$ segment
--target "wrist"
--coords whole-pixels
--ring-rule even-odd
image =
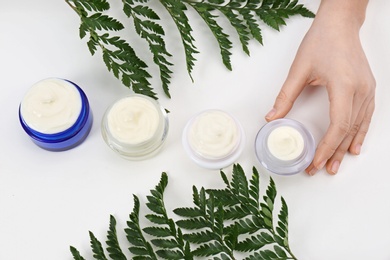
[[[347,26],[350,28],[355,28],[359,30],[363,24],[365,19],[366,8],[369,0],[322,0],[319,8],[317,14],[316,18],[320,19],[322,18],[339,25]]]

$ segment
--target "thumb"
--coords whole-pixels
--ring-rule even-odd
[[[306,84],[306,77],[301,74],[295,73],[291,70],[276,99],[273,107],[264,118],[269,121],[286,116],[291,109],[295,101],[302,91]]]

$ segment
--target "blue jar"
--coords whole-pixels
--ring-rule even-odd
[[[19,120],[24,130],[35,144],[44,149],[52,151],[64,151],[75,147],[82,143],[86,138],[91,130],[93,119],[87,96],[79,86],[68,80],[56,78],[50,78],[35,83],[26,94],[19,107]]]

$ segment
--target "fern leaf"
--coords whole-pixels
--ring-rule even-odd
[[[195,232],[183,235],[185,240],[191,243],[198,244],[209,242],[213,240],[217,240],[218,238],[218,236],[213,232],[209,230],[204,230],[206,231]]]
[[[212,15],[211,12],[216,10],[212,8],[206,8],[203,6],[201,6],[193,4],[192,6],[198,13],[202,18],[208,26],[213,34],[218,43],[220,49],[220,53],[222,58],[223,63],[226,67],[227,69],[232,70],[231,59],[231,54],[230,50],[232,49],[232,43],[229,39],[229,35],[225,33],[224,34],[223,28],[218,24],[216,20],[218,16]]]
[[[83,258],[80,254],[80,253],[75,247],[71,246],[70,245],[70,250],[72,255],[74,259],[75,260],[85,260],[85,258]]]
[[[93,254],[93,257],[98,260],[107,260],[106,256],[105,255],[104,250],[101,243],[95,236],[92,232],[89,232],[90,237],[90,241]]]
[[[276,229],[277,233],[280,238],[281,239],[278,239],[280,245],[284,247],[288,247],[289,244],[288,239],[288,210],[287,205],[283,197],[281,198],[282,204],[281,209],[278,215],[278,217],[279,221],[278,221]]]
[[[129,0],[123,0],[124,5],[123,9],[126,15],[133,18],[135,28],[140,37],[146,40],[153,55],[153,60],[156,65],[158,65],[160,72],[160,79],[162,83],[162,87],[166,95],[170,98],[169,87],[172,71],[168,68],[174,65],[166,59],[172,56],[166,49],[166,45],[164,40],[162,37],[165,33],[162,27],[153,21],[160,20],[159,16],[150,8],[144,5],[134,5],[133,1]],[[142,18],[147,19],[149,20],[143,20]]]
[[[110,6],[108,2],[105,0],[83,0],[85,1],[79,0],[74,0],[72,1],[80,10],[82,6],[84,8],[88,11],[93,12],[91,11],[100,12],[108,10],[109,10]]]
[[[258,41],[262,46],[263,44],[263,42],[262,31],[256,19],[255,20],[255,15],[252,10],[246,9],[240,9],[239,12],[243,17],[246,22],[248,29],[250,32],[253,38]]]
[[[238,251],[243,252],[255,251],[267,245],[275,242],[272,236],[267,233],[263,232],[259,233],[261,234],[254,235],[238,243],[235,249]]]
[[[163,227],[147,227],[143,228],[143,231],[150,235],[157,237],[169,237],[171,235],[170,230],[169,228]]]
[[[164,259],[175,260],[183,259],[184,258],[183,253],[177,250],[159,250],[155,252],[159,255],[158,256]]]
[[[233,10],[225,8],[220,9],[222,12],[230,22],[230,23],[235,29],[238,35],[244,52],[248,55],[250,55],[250,52],[248,47],[250,38],[249,39],[250,32],[249,32],[247,27],[244,23],[240,18]]]
[[[107,15],[105,15],[101,13],[95,13],[90,16],[83,19],[83,23],[88,27],[93,30],[100,30],[119,31],[125,28],[124,27],[121,22]]]
[[[187,207],[183,208],[178,208],[173,211],[176,215],[178,215],[182,217],[198,217],[202,216],[202,212],[198,209],[196,208],[192,208]]]
[[[219,254],[220,253],[224,251],[224,247],[218,242],[210,242],[212,243],[203,244],[197,248],[193,251],[192,252],[194,256],[206,257]]]
[[[109,231],[108,230],[106,245],[107,243],[107,250],[109,254],[109,255],[112,259],[121,260],[126,260],[126,256],[123,253],[120,247],[117,236],[116,227],[116,220],[111,214],[110,218],[110,222]]]
[[[195,40],[192,35],[192,27],[190,26],[188,18],[184,11],[188,9],[186,7],[181,0],[160,0],[160,1],[169,13],[175,23],[180,35],[184,49],[188,73],[193,81],[191,74],[193,70],[194,66],[195,59],[194,54],[198,53],[197,49],[194,44]]]
[[[127,228],[125,229],[126,237],[131,246],[129,247],[129,251],[137,257],[144,259],[152,259],[157,260],[156,256],[149,242],[147,242],[142,233],[139,222],[139,215],[140,205],[138,197],[134,195],[133,197],[134,201],[134,205],[133,210],[129,217],[131,219],[127,223]]]

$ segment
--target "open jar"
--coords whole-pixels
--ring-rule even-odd
[[[106,111],[102,120],[102,135],[104,140],[110,148],[123,157],[132,160],[138,160],[147,158],[155,154],[161,148],[167,137],[169,127],[169,123],[166,111],[157,101],[147,96],[138,94],[134,94],[120,99],[113,103]]]
[[[242,152],[245,142],[245,136],[244,131],[241,125],[232,115],[220,110],[211,109],[201,112],[190,119],[184,129],[182,139],[183,147],[191,159],[200,166],[209,169],[221,169],[234,163],[238,158]]]
[[[313,159],[315,151],[315,142],[312,134],[308,131],[304,125],[297,121],[283,118],[272,121],[264,125],[257,134],[255,142],[255,149],[256,155],[259,161],[265,168],[274,173],[281,175],[292,175],[300,172],[307,168]]]
[[[82,143],[88,135],[92,126],[92,114],[87,97],[81,88],[74,83],[68,80],[56,78],[50,78],[38,82],[31,87],[24,97],[19,107],[19,120],[24,130],[35,144],[44,149],[52,151],[62,151],[70,149]]]

